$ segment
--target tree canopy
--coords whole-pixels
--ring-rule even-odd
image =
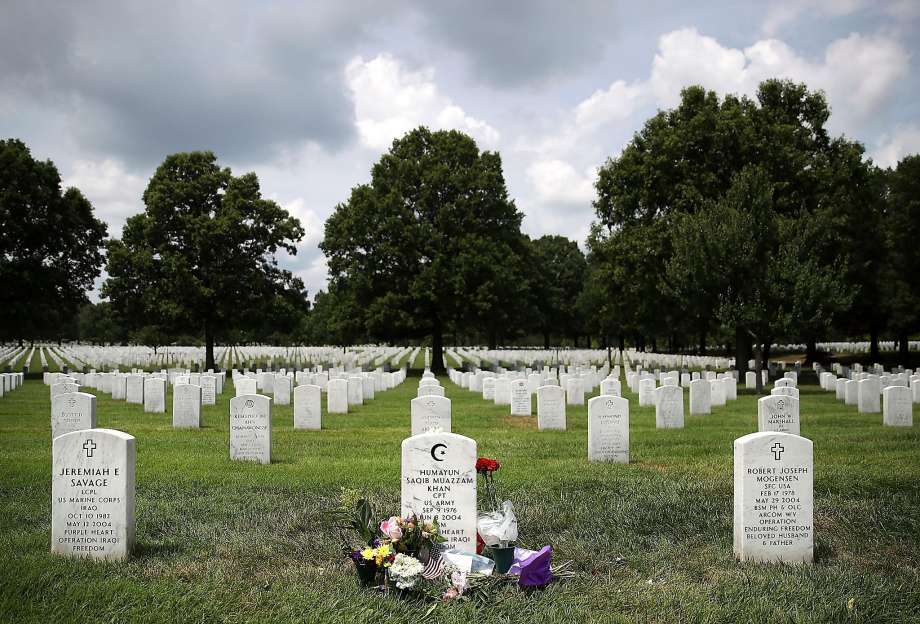
[[[365,336],[386,340],[431,336],[433,349],[432,370],[443,370],[443,336],[449,325],[483,324],[494,337],[515,320],[514,301],[524,293],[522,258],[525,242],[520,230],[522,216],[508,196],[499,154],[480,151],[472,138],[457,131],[432,131],[421,126],[396,141],[372,168],[370,183],[358,185],[327,221],[321,247],[328,259],[331,291],[339,302],[352,306],[348,313],[358,320]]]
[[[82,304],[88,301],[87,295],[104,262],[102,250],[107,230],[106,225],[95,218],[92,205],[76,187],[62,191],[60,175],[53,162],[36,160],[22,141],[9,139],[0,142],[0,277],[0,337],[10,339],[59,338],[66,321],[75,316]]]
[[[255,173],[234,177],[229,168],[221,168],[212,152],[194,152],[169,155],[155,172],[144,193],[145,211],[128,219],[121,240],[111,240],[108,246],[108,277],[101,292],[136,330],[147,326],[158,335],[167,332],[189,333],[197,329],[205,338],[207,368],[214,367],[213,349],[215,337],[225,337],[237,328],[253,326],[278,313],[289,314],[292,305],[305,311],[307,307],[302,281],[287,270],[279,267],[277,254],[283,251],[293,256],[304,233],[299,221],[273,201],[264,199]]]

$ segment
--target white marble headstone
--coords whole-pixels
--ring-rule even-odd
[[[629,401],[623,397],[599,396],[588,400],[588,457],[590,461],[605,461],[619,463],[629,463]]]
[[[88,393],[76,392],[54,395],[51,400],[51,422],[52,438],[76,431],[87,429],[92,429],[96,427],[96,396]]]
[[[566,430],[566,408],[565,393],[561,387],[554,385],[544,385],[537,388],[537,418],[539,430],[548,430],[552,429],[561,430]]]
[[[684,415],[683,388],[679,386],[669,385],[658,387],[654,392],[656,411],[656,428],[684,428]]]
[[[770,395],[758,399],[758,429],[762,432],[782,432],[800,435],[800,422],[799,399],[793,396],[777,395]]]
[[[912,427],[912,410],[913,406],[911,389],[903,386],[890,386],[883,391],[883,423],[885,426],[908,427]]]
[[[321,429],[321,388],[317,385],[308,385],[297,386],[293,392],[293,407],[294,429],[308,429],[317,430]]]
[[[271,461],[271,441],[272,437],[271,420],[271,400],[267,396],[255,394],[235,397],[230,400],[230,456],[231,460],[252,461],[268,465]]]
[[[344,414],[348,412],[348,382],[344,379],[329,379],[327,386],[327,412],[330,414]]]
[[[199,428],[201,419],[202,392],[202,388],[196,385],[186,384],[181,384],[173,387],[173,428]]]
[[[165,413],[166,409],[165,395],[166,381],[157,377],[149,377],[144,380],[144,411],[147,413]]]
[[[511,382],[510,390],[511,392],[511,415],[528,416],[532,416],[532,405],[530,389],[526,380],[518,379]]]
[[[429,432],[407,438],[402,443],[401,472],[401,512],[403,516],[413,513],[427,520],[437,518],[447,548],[456,548],[467,553],[475,553],[477,528],[477,477],[475,468],[477,457],[477,446],[474,440],[460,435],[446,432]]]
[[[451,432],[451,400],[441,396],[430,395],[415,398],[410,401],[411,435],[417,435],[433,429],[439,429],[445,432]]]
[[[809,563],[813,562],[813,446],[811,440],[793,434],[776,432],[757,432],[742,437],[734,441],[734,553],[741,561],[764,562]]]
[[[54,439],[52,451],[52,492],[51,551],[56,554],[95,559],[119,560],[127,558],[132,551],[135,535],[135,475],[136,455],[135,438],[123,432],[109,429],[91,429],[67,433]]]
[[[689,411],[690,415],[705,415],[711,413],[711,386],[709,381],[703,379],[691,380],[690,386]]]

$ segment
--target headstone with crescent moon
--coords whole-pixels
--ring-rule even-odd
[[[477,510],[477,477],[476,473],[477,445],[474,440],[461,435],[445,432],[427,432],[408,438],[402,441],[401,482],[401,512],[403,516],[413,513],[427,520],[437,518],[441,533],[445,538],[444,548],[454,548],[471,553],[476,552]]]

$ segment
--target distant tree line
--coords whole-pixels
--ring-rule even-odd
[[[213,366],[213,343],[327,344],[394,343],[431,345],[434,369],[442,368],[444,344],[623,347],[701,353],[720,344],[744,366],[748,359],[766,360],[773,342],[803,342],[812,360],[822,339],[870,339],[875,360],[882,335],[897,339],[906,363],[907,340],[920,330],[920,156],[905,157],[894,170],[875,167],[858,142],[830,136],[825,127],[830,114],[824,95],[788,81],[764,81],[754,98],[717,95],[698,86],[684,89],[679,106],[653,115],[618,156],[610,158],[598,172],[594,222],[583,250],[562,235],[531,238],[521,232],[522,215],[508,194],[499,153],[479,150],[472,138],[460,132],[418,128],[398,139],[326,222],[321,248],[328,258],[329,284],[310,304],[301,279],[278,265],[278,254],[294,254],[305,232],[301,224],[273,201],[263,198],[255,173],[235,176],[209,152],[174,153],[158,167],[143,195],[145,211],[129,219],[120,238],[107,240],[105,226],[93,217],[91,204],[75,189],[62,190],[54,164],[34,160],[20,140],[0,141],[0,284],[0,339],[78,339],[101,343],[203,344]],[[107,275],[97,304],[85,296],[105,264]]]

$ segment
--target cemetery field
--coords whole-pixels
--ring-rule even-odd
[[[0,622],[477,622],[920,622],[920,428],[882,427],[882,414],[859,414],[814,385],[801,385],[801,434],[814,441],[815,565],[809,566],[738,564],[732,557],[732,442],[757,429],[756,395],[739,389],[739,399],[707,416],[685,416],[685,429],[656,430],[654,407],[641,407],[630,392],[630,465],[587,463],[587,409],[568,407],[566,432],[538,432],[535,417],[509,416],[509,406],[495,406],[441,378],[452,405],[452,429],[477,441],[479,454],[503,463],[495,478],[501,495],[513,501],[520,521],[520,545],[533,549],[551,543],[556,563],[573,559],[577,578],[528,594],[511,585],[497,591],[486,606],[467,602],[439,604],[401,600],[357,588],[351,563],[341,556],[341,541],[324,514],[338,504],[341,487],[365,492],[386,516],[399,511],[401,441],[410,434],[409,400],[417,393],[413,379],[340,416],[323,414],[323,431],[293,431],[291,406],[273,406],[273,463],[267,466],[229,461],[228,447],[229,381],[216,406],[203,406],[201,430],[173,430],[169,389],[166,414],[144,414],[142,406],[116,401],[98,391],[98,426],[122,430],[137,437],[136,550],[125,563],[93,563],[50,555],[51,474],[50,389],[35,379],[0,400]]]

